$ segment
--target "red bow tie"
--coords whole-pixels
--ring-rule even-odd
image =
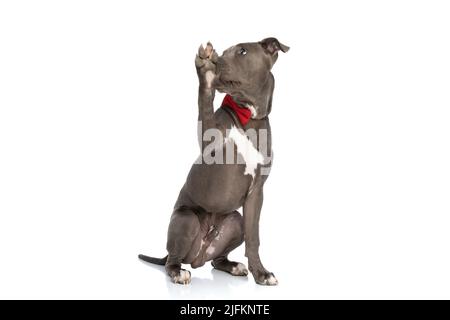
[[[224,98],[221,107],[229,107],[235,113],[239,120],[243,127],[244,126],[249,122],[249,121],[251,117],[251,110],[247,108],[239,106],[233,99],[230,95],[227,94]]]

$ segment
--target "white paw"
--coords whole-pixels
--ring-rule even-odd
[[[191,275],[189,271],[185,270],[181,270],[179,275],[176,276],[172,278],[172,281],[177,284],[181,284],[186,285],[190,283],[191,281]]]
[[[269,276],[269,277],[265,279],[263,284],[266,285],[278,285],[278,280],[272,275]]]
[[[231,273],[232,275],[239,276],[244,276],[248,275],[248,271],[243,263],[238,263],[238,265],[232,268]]]

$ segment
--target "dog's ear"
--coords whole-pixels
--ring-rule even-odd
[[[280,50],[285,53],[290,49],[289,47],[279,42],[276,38],[272,37],[263,40],[258,43],[263,47],[265,51],[272,55],[276,54]]]

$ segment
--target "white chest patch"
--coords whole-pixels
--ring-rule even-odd
[[[255,118],[257,116],[257,112],[255,107],[252,105],[247,105],[248,109],[252,112],[251,113],[252,118]]]
[[[246,165],[244,175],[250,174],[254,179],[256,169],[258,164],[264,164],[264,157],[255,147],[248,137],[242,132],[234,126],[233,126],[229,132],[229,134],[226,140],[231,139],[237,147],[237,152],[241,155],[244,160]]]

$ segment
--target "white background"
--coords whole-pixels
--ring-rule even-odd
[[[0,6],[0,298],[172,298],[299,299],[334,298],[450,298],[450,123],[450,4],[446,1],[224,1],[1,1]],[[261,225],[261,256],[266,267],[275,273],[280,283],[279,287],[259,287],[250,279],[236,278],[211,270],[209,265],[193,271],[192,286],[173,286],[159,267],[152,267],[137,260],[138,252],[164,257],[167,226],[174,202],[198,151],[196,136],[197,82],[193,58],[200,43],[211,40],[219,52],[238,42],[255,41],[273,35],[292,49],[279,57],[273,71],[277,81],[271,118],[275,152],[274,167],[266,186]],[[245,262],[242,247],[231,258]]]

